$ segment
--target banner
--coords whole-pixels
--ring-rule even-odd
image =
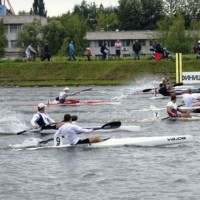
[[[182,72],[182,80],[184,84],[200,84],[200,72]]]

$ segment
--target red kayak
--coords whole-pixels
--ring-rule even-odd
[[[45,105],[50,106],[64,106],[69,105],[73,106],[84,105],[119,105],[122,103],[118,101],[112,101],[98,100],[82,101],[77,100],[73,99],[68,99],[70,100],[66,100],[64,103],[60,103],[57,101],[49,102],[49,103]]]

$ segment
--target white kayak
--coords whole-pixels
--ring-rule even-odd
[[[200,109],[200,106],[189,107],[185,106],[180,106],[178,107],[184,110],[187,110],[192,111],[193,110]]]
[[[181,117],[169,117],[169,120],[174,121],[196,121],[200,120],[200,116],[192,116],[191,118]]]
[[[150,147],[163,146],[179,144],[190,142],[193,140],[193,136],[191,135],[173,135],[171,136],[165,136],[145,137],[139,137],[119,138],[109,138],[104,141],[96,143],[87,144],[81,145],[72,145],[66,144],[58,146],[43,146],[26,148],[26,149],[31,150],[47,149],[52,148],[58,149],[62,148],[75,147],[97,148],[111,147],[128,146],[133,146]]]
[[[177,90],[184,90],[196,88],[195,87],[194,85],[183,85],[181,86],[175,86],[174,89]]]

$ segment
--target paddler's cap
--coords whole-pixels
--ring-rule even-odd
[[[66,87],[62,90],[65,91],[69,91],[69,89],[70,88]]]
[[[39,109],[46,107],[47,106],[43,103],[39,103],[38,106]]]

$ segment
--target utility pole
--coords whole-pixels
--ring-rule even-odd
[[[11,14],[15,15],[15,13],[9,0],[4,0],[4,4],[6,7],[6,1],[9,7],[9,11],[10,9]],[[2,4],[2,0],[0,0],[0,6]]]

